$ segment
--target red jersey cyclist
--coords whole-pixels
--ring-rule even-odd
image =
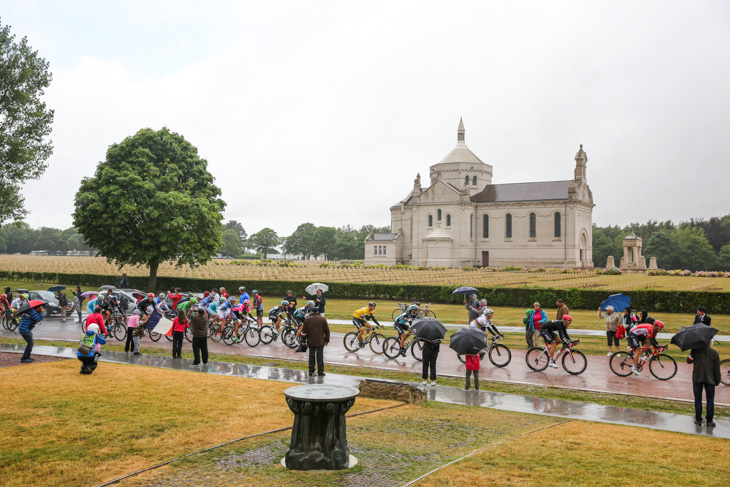
[[[633,349],[634,357],[634,364],[631,371],[636,375],[641,375],[637,368],[638,363],[642,354],[652,347],[661,348],[656,340],[656,336],[659,331],[664,328],[663,322],[654,319],[653,323],[642,323],[634,327],[627,333],[627,337],[629,345]],[[640,350],[637,349],[641,346]]]

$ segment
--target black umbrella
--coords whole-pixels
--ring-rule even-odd
[[[671,343],[677,345],[683,351],[691,349],[709,347],[712,339],[719,331],[717,329],[702,325],[691,325],[693,326],[684,327],[675,335],[671,338]]]
[[[477,328],[473,327],[465,327],[453,334],[450,338],[450,342],[449,347],[454,350],[460,355],[475,355],[482,350],[489,346],[488,336],[483,332]]]
[[[460,287],[456,289],[451,293],[453,294],[466,294],[477,293],[478,289],[471,287],[466,286],[464,287]]]
[[[440,321],[434,318],[428,317],[416,319],[411,325],[411,329],[415,334],[417,338],[429,341],[441,340],[445,337],[446,329]]]
[[[20,305],[16,313],[18,315],[22,314],[29,311],[30,309],[40,305],[44,305],[49,304],[45,301],[41,300],[30,300],[32,301],[27,301]]]
[[[62,291],[66,289],[66,286],[62,285],[56,285],[51,287],[47,290],[51,292]]]

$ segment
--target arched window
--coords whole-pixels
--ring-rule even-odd
[[[473,238],[473,215],[470,214],[470,238]]]
[[[475,187],[477,184],[477,176],[473,176],[472,181],[472,183]]]
[[[536,214],[534,213],[530,213],[529,216],[529,238],[534,239],[536,238]]]
[[[561,226],[562,228],[561,219],[561,214],[557,211],[554,215],[554,238],[561,238]]]
[[[387,247],[385,246],[383,246],[383,255],[386,255],[387,253]]]
[[[486,213],[483,216],[483,238],[489,238],[489,217]]]
[[[437,211],[437,221],[442,221],[442,211],[443,210],[439,209]]]
[[[433,225],[433,217],[432,215],[428,215],[428,227],[432,227]]]
[[[446,216],[446,226],[449,227],[451,226],[451,216],[452,215],[448,214]]]
[[[505,238],[512,238],[512,215],[509,213],[507,213],[505,219]]]
[[[465,184],[468,185],[469,183],[469,176],[467,176],[469,175],[465,176]]]
[[[377,256],[378,254],[378,246],[374,246],[373,249],[374,247],[374,254],[372,254]]]

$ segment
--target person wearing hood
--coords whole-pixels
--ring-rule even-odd
[[[34,361],[30,356],[34,345],[34,341],[32,331],[36,324],[40,323],[44,317],[44,310],[43,305],[39,305],[22,313],[22,316],[20,321],[18,330],[21,335],[27,344],[20,361],[25,363]]]
[[[93,323],[88,326],[79,346],[77,353],[77,358],[82,362],[80,374],[87,375],[91,374],[97,366],[98,349],[99,349],[101,345],[106,343],[105,339],[99,334],[100,329],[97,323]]]
[[[466,310],[467,308],[469,321],[470,323],[478,318],[480,314],[478,310],[479,310],[480,306],[476,293],[472,293],[469,297],[470,300],[464,299],[465,305]]]

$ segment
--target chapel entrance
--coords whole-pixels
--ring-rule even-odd
[[[482,266],[484,267],[488,267],[489,265],[489,251],[482,251]]]

